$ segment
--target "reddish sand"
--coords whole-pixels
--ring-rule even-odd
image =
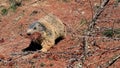
[[[91,3],[87,0],[37,0],[26,0],[22,2],[22,5],[17,8],[15,12],[11,10],[9,10],[7,15],[1,15],[0,13],[0,68],[17,68],[15,67],[22,68],[81,68],[77,66],[82,66],[82,68],[94,68],[100,67],[100,66],[104,68],[105,63],[110,60],[113,56],[120,54],[120,40],[111,39],[103,36],[101,31],[105,29],[106,28],[119,28],[120,24],[120,4],[117,5],[119,6],[114,7],[115,2],[114,1],[110,1],[108,5],[107,5],[97,21],[96,25],[99,29],[94,33],[93,34],[94,37],[88,37],[88,44],[89,42],[88,53],[86,59],[83,58],[84,53],[83,37],[85,36],[84,33],[87,28],[88,24],[90,24],[85,21],[90,21],[92,18],[92,14],[94,14],[95,9],[95,5],[99,5],[100,4],[102,0],[94,1],[96,0],[89,0],[92,2]],[[25,38],[27,27],[33,22],[48,14],[48,13],[52,13],[54,14],[61,19],[66,26],[67,30],[67,37],[59,42],[46,53],[44,53],[37,51],[29,51],[23,52],[22,50],[30,46],[31,40],[27,38]],[[113,63],[109,68],[119,68],[120,64],[120,59],[119,59]],[[3,6],[7,8],[9,7],[9,2],[6,0],[2,1],[0,0],[0,6]],[[119,37],[120,39],[120,34]]]

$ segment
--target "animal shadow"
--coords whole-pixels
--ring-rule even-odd
[[[35,51],[43,49],[42,48],[42,46],[35,42],[31,41],[30,45],[26,48],[22,50],[23,52],[28,51]]]

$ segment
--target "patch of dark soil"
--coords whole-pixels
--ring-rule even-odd
[[[42,46],[35,42],[31,41],[30,45],[26,48],[21,51],[25,51],[23,52],[27,51],[36,51],[41,49],[42,47]]]

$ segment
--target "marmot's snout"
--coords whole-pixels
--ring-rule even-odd
[[[29,36],[32,34],[31,31],[31,29],[28,29],[26,34]]]
[[[39,27],[38,29],[38,27],[39,23],[37,22],[35,22],[30,25],[28,30],[27,31],[27,35],[29,36],[36,32],[38,32]]]

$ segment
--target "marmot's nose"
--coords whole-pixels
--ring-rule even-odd
[[[32,34],[31,33],[27,33],[28,36]]]

